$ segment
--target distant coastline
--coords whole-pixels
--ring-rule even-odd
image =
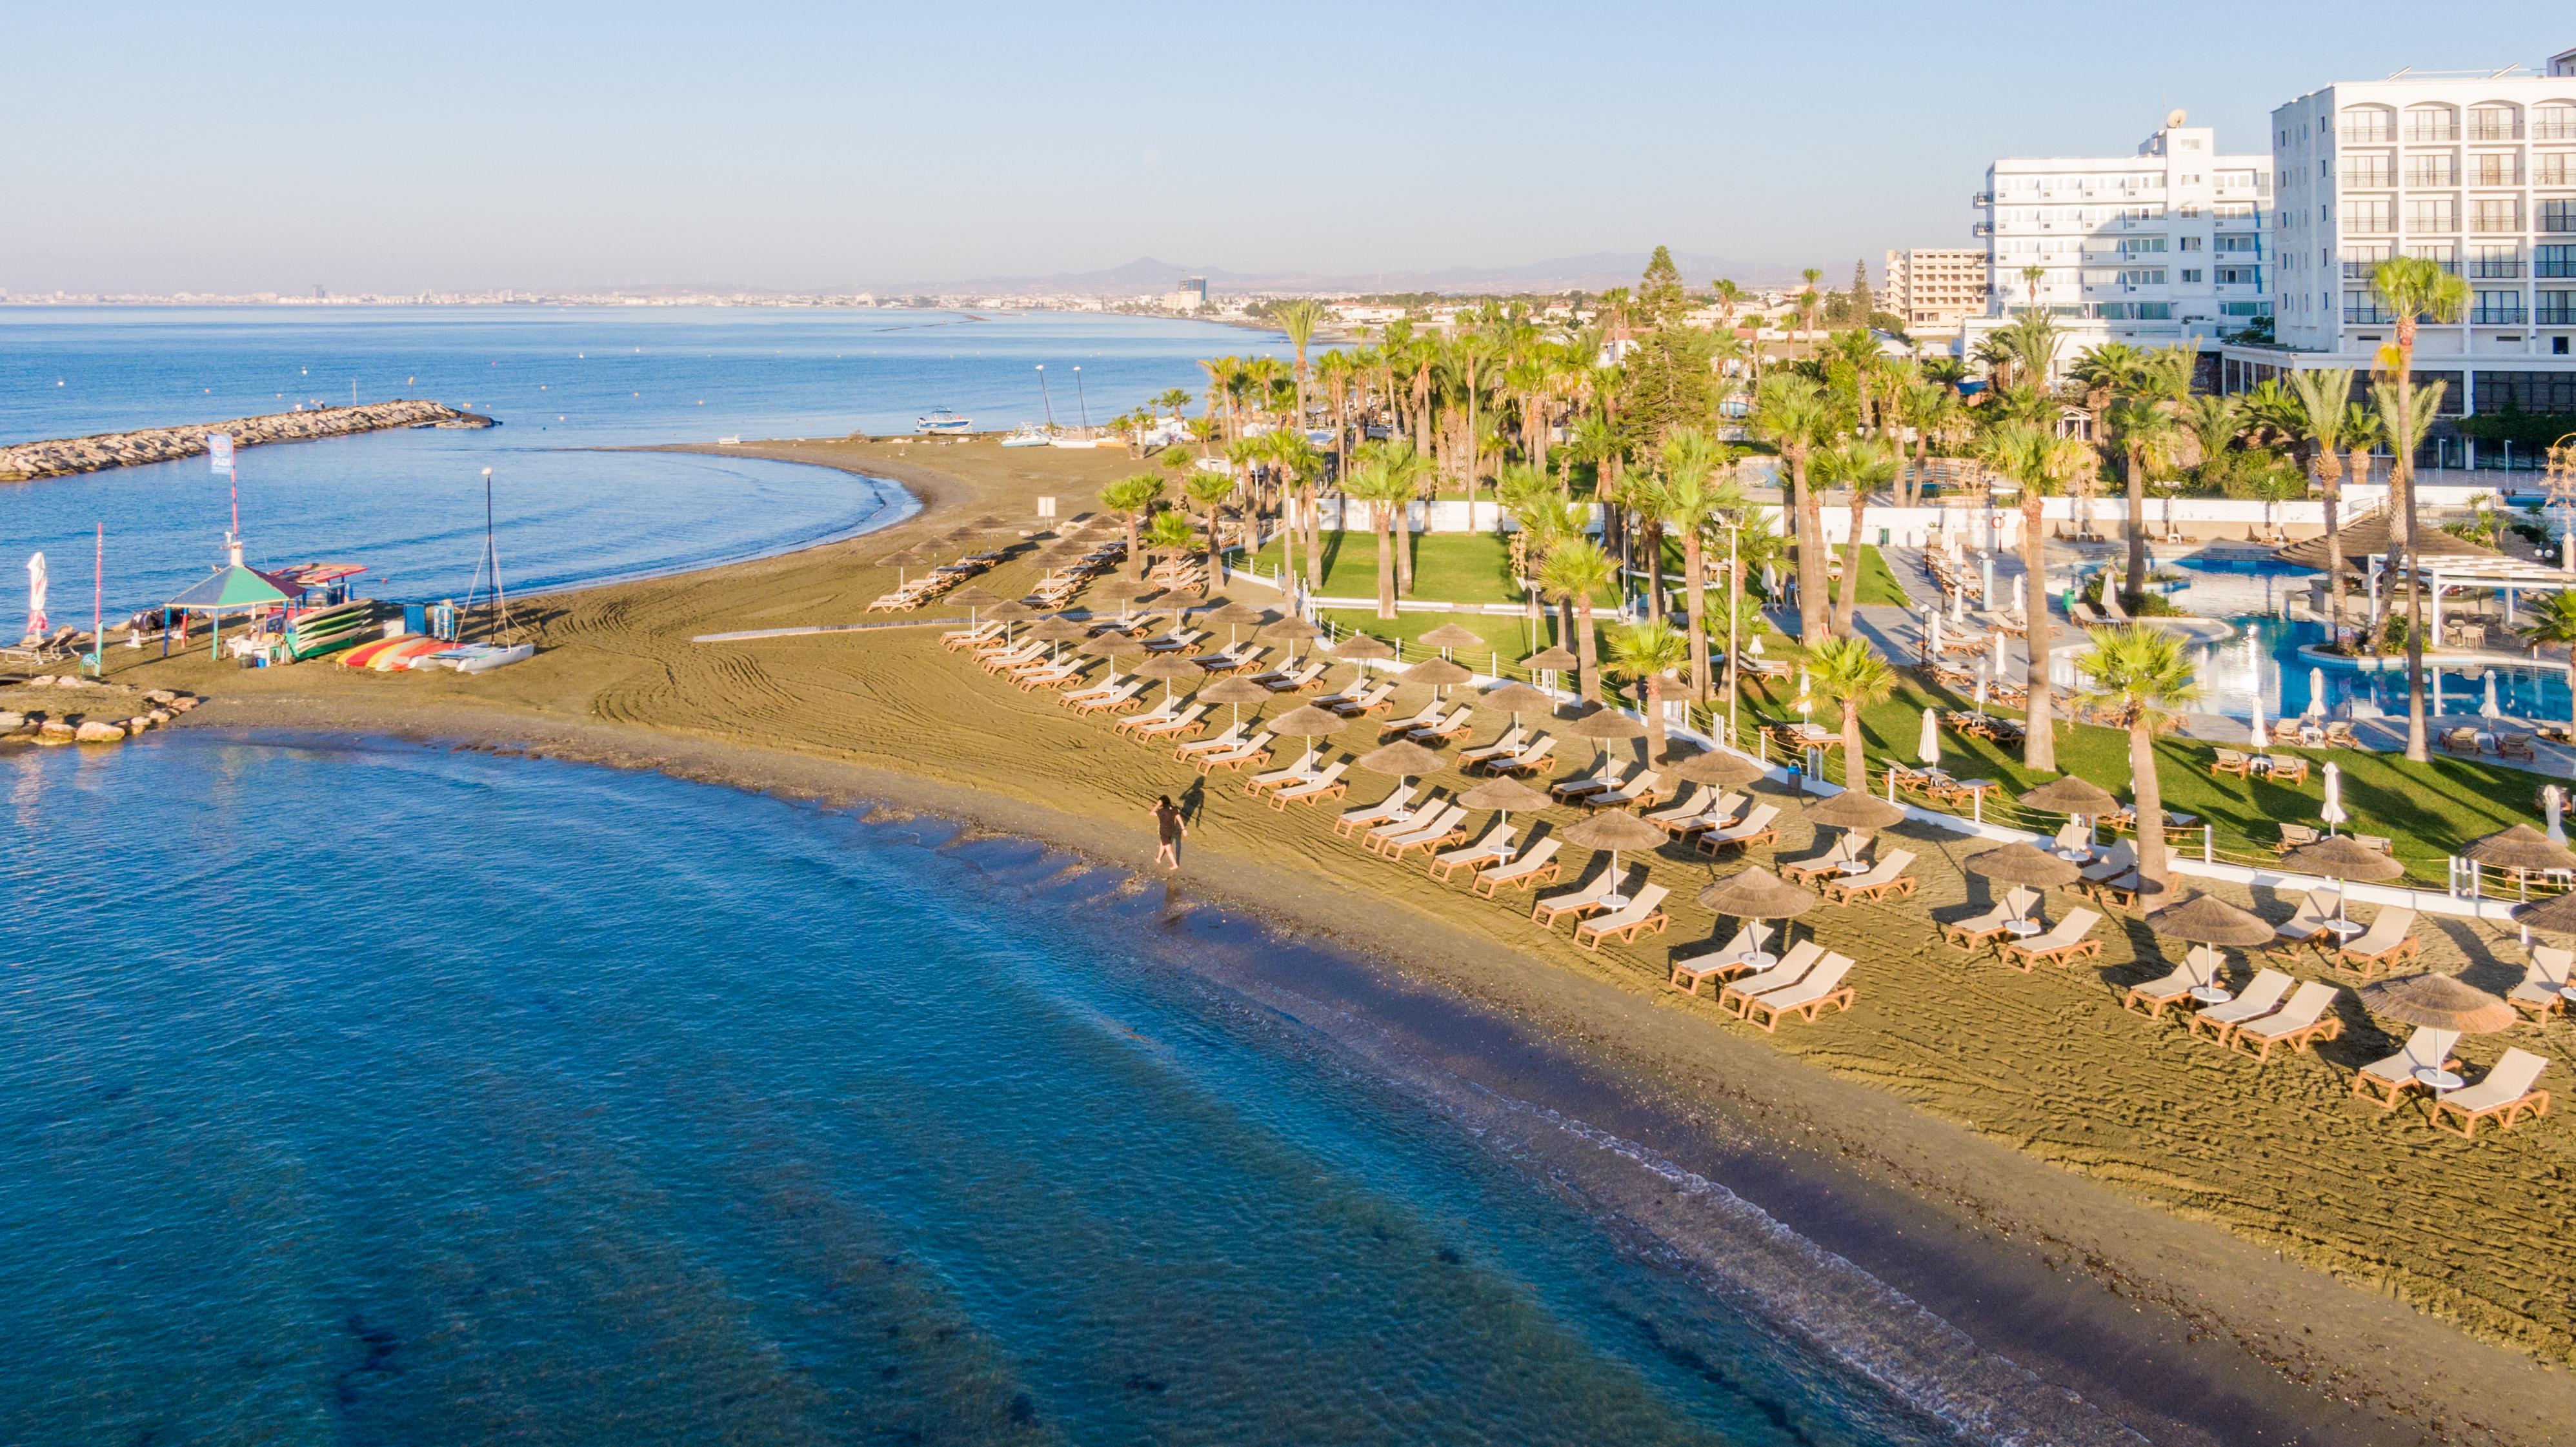
[[[207,453],[209,434],[226,434],[235,448],[416,427],[483,428],[500,425],[496,418],[459,410],[433,400],[400,400],[349,407],[323,407],[217,421],[22,443],[0,447],[0,482],[26,481],[171,461]]]

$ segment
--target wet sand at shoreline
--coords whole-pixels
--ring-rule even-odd
[[[215,700],[186,723],[390,733],[529,748],[846,802],[873,800],[1036,837],[1129,867],[1151,854],[1145,807],[1163,791],[1197,806],[1182,887],[1380,956],[1402,977],[1484,1005],[1572,1059],[1594,1059],[1699,1136],[1670,1150],[1796,1160],[1773,1211],[2006,1353],[2120,1411],[2098,1384],[2121,1373],[2071,1336],[2081,1301],[2206,1338],[2144,1376],[2140,1398],[2259,1359],[2306,1388],[2238,1377],[2228,1390],[2290,1421],[2321,1397],[2353,1397],[2459,1440],[2547,1441],[2576,1416],[2576,1265],[2563,1236],[2576,1152],[2559,1117],[2472,1143],[2432,1132],[2413,1106],[2388,1117],[2348,1095],[2351,1066],[2392,1048],[2346,996],[2346,1038],[2263,1066],[2119,1007],[2113,986],[2162,972],[2165,950],[2136,927],[2106,929],[2103,961],[2025,976],[1938,942],[1935,924],[1986,898],[1956,870],[1960,837],[1905,830],[1925,886],[1915,900],[1815,911],[1800,927],[1858,960],[1859,1007],[1766,1037],[1661,987],[1666,949],[1707,937],[1712,921],[1689,900],[1711,868],[1667,854],[1651,865],[1680,901],[1670,933],[1589,954],[1515,910],[1361,853],[1315,811],[1273,812],[1220,773],[1191,798],[1188,766],[985,676],[918,627],[713,646],[688,642],[698,632],[851,622],[893,576],[870,560],[986,509],[1033,522],[1028,497],[1053,493],[1069,516],[1138,464],[1118,453],[818,442],[721,450],[887,475],[923,494],[925,514],[884,533],[750,564],[545,598],[549,651],[493,676],[375,675],[321,667],[246,672],[109,651],[116,680],[199,689]],[[2492,989],[2512,982],[2493,932],[2429,919],[2420,930],[2429,963]],[[1884,1223],[1910,1214],[1922,1235],[1974,1238],[1997,1274],[1959,1282],[1956,1253],[1888,1239]],[[2358,1415],[2319,1420],[2313,1441],[2412,1440],[2406,1421],[2374,1433]],[[2576,1029],[2562,1023],[2506,1036],[2564,1063],[2576,1056]],[[1809,853],[1811,832],[1791,807],[1770,859]],[[2465,1042],[2473,1067],[2492,1061],[2503,1041]],[[1374,724],[1344,731],[1345,753],[1374,741]],[[990,586],[1011,593],[1027,565],[1010,564]]]

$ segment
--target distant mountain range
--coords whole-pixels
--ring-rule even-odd
[[[1599,252],[1494,268],[1461,267],[1370,273],[1236,272],[1216,267],[1180,265],[1148,257],[1100,270],[1036,276],[1007,276],[870,288],[881,295],[946,294],[977,292],[998,295],[1135,295],[1173,290],[1184,276],[1205,276],[1213,292],[1236,294],[1255,292],[1440,292],[1444,293],[1594,291],[1637,283],[1651,253]],[[1795,281],[1796,270],[1778,264],[1745,262],[1677,251],[1673,257],[1686,282],[1696,288],[1725,276],[1749,287]]]

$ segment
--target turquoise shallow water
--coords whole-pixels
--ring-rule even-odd
[[[1584,1155],[1625,1167],[1636,1153],[1470,1091],[1449,1102],[1277,1001],[1241,994],[1198,966],[1239,944],[1161,920],[1158,902],[1023,846],[925,848],[886,825],[663,777],[389,745],[330,748],[161,734],[121,750],[0,753],[0,792],[16,826],[0,886],[67,925],[0,919],[0,1233],[10,1263],[0,1322],[0,1441],[107,1441],[1315,1441],[1901,1443],[1952,1439],[1934,1419],[2000,1421],[1979,1372],[1908,1357],[1940,1337],[1773,1226],[1714,1213],[1701,1240],[1657,1244],[1603,1213]],[[1723,1191],[1657,1167],[1650,1195],[1723,1207]],[[1766,1278],[1818,1289],[1790,1329]],[[1749,1268],[1722,1281],[1685,1268],[1694,1249]]]

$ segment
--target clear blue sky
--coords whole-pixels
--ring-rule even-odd
[[[362,290],[675,283],[834,288],[1092,269],[1144,255],[1241,271],[1349,272],[1525,261],[1653,246],[1841,277],[1890,245],[1967,245],[1970,195],[1995,154],[2126,152],[2175,106],[2219,127],[2221,146],[2261,149],[2269,107],[2322,83],[2398,68],[2496,68],[2576,44],[2576,10],[2542,4],[2471,7],[2466,23],[2424,23],[2421,3],[2090,5],[1117,5],[1047,5],[141,6],[19,3],[0,8],[7,202],[0,206],[0,289]]]

